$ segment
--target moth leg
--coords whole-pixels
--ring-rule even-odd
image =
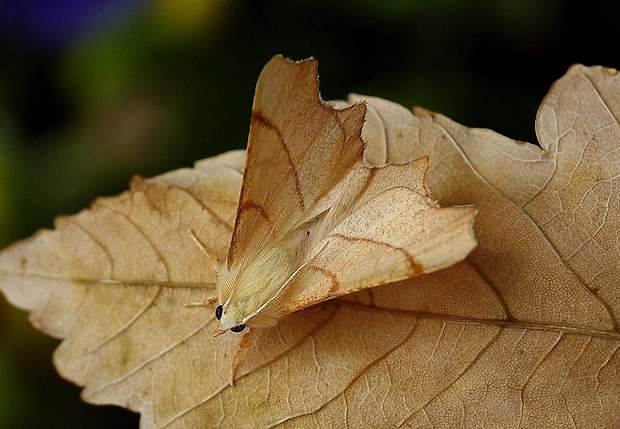
[[[199,302],[187,303],[183,305],[186,307],[209,307],[214,305],[218,302],[218,298],[214,296],[212,296],[208,298],[206,302]]]
[[[236,371],[238,364],[240,352],[246,347],[254,331],[251,327],[246,334],[245,333],[240,341],[234,354],[233,355],[231,367],[230,376],[229,382],[230,386],[234,386],[235,376]]]

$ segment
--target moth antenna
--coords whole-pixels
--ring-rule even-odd
[[[220,272],[217,261],[217,258],[214,253],[210,255],[206,250],[203,244],[198,238],[192,229],[190,227],[189,231],[192,239],[203,253],[211,264],[217,276],[219,276]]]

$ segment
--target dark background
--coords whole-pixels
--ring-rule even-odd
[[[536,111],[550,85],[575,62],[620,68],[620,1],[596,2],[548,0],[494,1],[443,1],[369,0],[317,1],[163,0],[157,1],[115,0],[0,0],[0,248],[43,227],[51,227],[54,215],[78,212],[97,196],[123,192],[132,173],[149,176],[192,164],[194,160],[245,146],[255,82],[263,65],[277,52],[293,59],[318,58],[323,98],[341,99],[351,92],[385,97],[409,107],[419,105],[444,114],[465,125],[492,129],[518,140],[536,142],[534,123]],[[91,406],[79,400],[79,389],[57,376],[50,359],[57,342],[27,327],[25,312],[12,308],[0,296],[0,428],[93,428],[138,427],[138,415],[119,408]]]

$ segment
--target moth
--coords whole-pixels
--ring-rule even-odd
[[[365,141],[361,138],[367,109],[364,103],[341,108],[320,98],[316,60],[293,63],[277,55],[266,65],[259,78],[254,99],[244,175],[234,228],[227,256],[219,268],[217,282],[219,304],[214,313],[220,324],[214,335],[227,331],[240,332],[246,327],[271,327],[287,314],[342,295],[444,268],[464,259],[476,244],[473,231],[475,209],[471,207],[440,208],[432,199],[423,181],[430,161],[423,158],[404,164],[389,164],[378,167],[368,166],[364,158]]]

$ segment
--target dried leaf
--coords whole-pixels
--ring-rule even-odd
[[[615,427],[620,425],[620,335],[617,322],[620,309],[620,216],[617,186],[620,175],[620,79],[615,70],[574,66],[551,90],[538,112],[537,130],[542,148],[514,142],[491,131],[465,128],[440,115],[417,109],[414,115],[392,102],[366,97],[370,106],[363,134],[368,144],[366,160],[377,165],[429,156],[428,186],[443,205],[474,204],[479,210],[475,226],[479,245],[465,261],[435,273],[346,295],[285,317],[275,329],[258,329],[240,355],[236,386],[228,386],[229,369],[240,337],[231,333],[213,339],[210,332],[214,324],[212,308],[185,307],[185,303],[205,301],[215,290],[199,286],[215,282],[215,274],[186,228],[201,218],[200,227],[191,231],[207,252],[224,259],[240,185],[242,153],[232,153],[198,163],[196,169],[133,182],[131,191],[117,198],[97,200],[92,210],[58,220],[57,232],[44,232],[0,254],[0,288],[14,304],[30,309],[33,324],[53,335],[64,338],[54,357],[58,370],[67,378],[85,387],[83,397],[90,402],[117,404],[141,412],[143,427],[274,427]],[[110,218],[95,220],[93,213]]]

